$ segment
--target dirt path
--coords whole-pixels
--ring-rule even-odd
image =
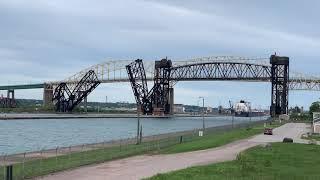
[[[83,167],[73,170],[59,173],[41,178],[47,180],[107,180],[134,180],[152,176],[157,174],[186,168],[192,166],[202,165],[227,161],[235,159],[238,153],[251,147],[269,142],[273,142],[282,141],[283,137],[291,137],[296,141],[300,141],[300,135],[308,131],[307,125],[300,123],[289,123],[274,130],[274,136],[269,136],[259,135],[249,139],[237,141],[220,147],[201,151],[183,153],[166,155],[148,155],[138,156],[104,163],[97,165]],[[306,142],[302,141],[300,142],[304,143]]]

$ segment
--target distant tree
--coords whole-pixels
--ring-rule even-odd
[[[320,103],[318,100],[317,102],[313,102],[311,106],[310,107],[309,113],[312,114],[314,112],[320,112]]]

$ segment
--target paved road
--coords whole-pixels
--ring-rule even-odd
[[[248,140],[250,142],[259,142],[263,143],[270,142],[282,142],[282,141],[285,137],[289,137],[293,139],[295,143],[307,143],[310,141],[301,139],[302,134],[306,134],[307,132],[311,132],[311,126],[304,123],[288,123],[286,124],[273,130],[273,135],[271,136],[266,136],[262,134],[260,135],[258,135]]]
[[[202,165],[227,161],[235,159],[238,153],[251,147],[269,142],[281,142],[284,137],[288,137],[293,138],[295,142],[304,143],[308,142],[300,139],[301,134],[308,132],[311,129],[306,124],[298,123],[289,123],[274,130],[274,135],[272,136],[258,135],[252,138],[238,141],[216,148],[206,150],[168,155],[147,155],[137,156],[96,165],[83,167],[73,170],[59,173],[41,178],[47,180],[108,180],[134,180],[152,176],[161,173],[182,169],[193,166]]]

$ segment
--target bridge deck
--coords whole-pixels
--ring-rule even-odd
[[[0,86],[0,90],[10,90],[29,89],[40,89],[44,88],[45,84],[46,83],[41,83],[37,84],[33,84],[13,85],[6,85]],[[289,83],[290,81],[290,88],[300,90],[300,89],[305,89],[305,87],[303,88],[302,87],[298,88],[297,87],[293,88],[292,86],[296,86],[296,84],[301,84],[302,82],[307,83],[314,83],[313,87],[314,86],[318,86],[316,85],[320,84],[320,80],[314,80],[310,79],[302,80],[298,78],[290,78]],[[112,80],[106,80],[100,81],[103,83],[114,83],[129,82],[129,80],[127,79],[116,79]],[[254,79],[248,79],[246,80],[244,79],[240,81],[255,82],[270,82],[270,80],[266,78],[262,79],[258,79],[252,80]],[[221,79],[196,79],[199,81],[221,81]],[[193,81],[190,79],[181,79],[178,81]],[[240,80],[232,79],[228,79],[231,81],[238,81]],[[147,78],[148,81],[153,81],[153,79],[151,78]],[[318,90],[319,89],[320,91],[320,87],[316,89]],[[311,88],[310,88],[308,89],[313,89]]]
[[[41,84],[32,84],[16,85],[10,85],[0,86],[0,90],[11,90],[26,89],[37,89],[44,88],[45,83],[44,85],[44,83],[39,83]]]

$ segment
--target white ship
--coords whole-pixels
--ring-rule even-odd
[[[251,108],[251,103],[249,102],[247,102],[243,100],[239,101],[241,102],[235,104],[235,116],[242,117],[246,117],[263,116],[264,114],[264,112],[263,111],[253,110]]]

